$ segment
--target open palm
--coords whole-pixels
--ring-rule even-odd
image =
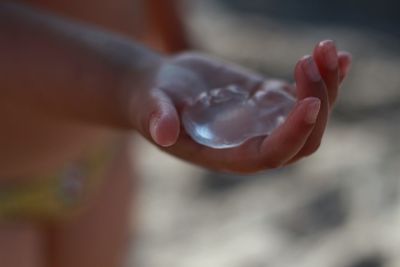
[[[176,56],[168,60],[160,69],[152,85],[152,100],[149,115],[142,118],[142,133],[150,140],[161,146],[163,150],[184,160],[212,169],[247,173],[274,168],[288,164],[313,153],[318,149],[326,126],[331,108],[335,101],[340,83],[344,79],[351,60],[350,55],[344,52],[337,52],[334,43],[330,41],[325,41],[318,44],[314,50],[313,55],[302,58],[297,64],[294,72],[296,85],[274,79],[269,79],[236,65],[195,53],[187,53]],[[223,149],[214,149],[198,144],[182,129],[180,117],[180,113],[190,99],[204,91],[226,86],[230,84],[236,84],[251,92],[263,86],[274,86],[292,93],[297,97],[297,103],[285,122],[269,136],[253,138],[238,147]]]

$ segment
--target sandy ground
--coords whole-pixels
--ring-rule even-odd
[[[284,24],[280,21],[252,16],[236,16],[211,1],[190,1],[190,12],[187,21],[193,41],[203,50],[257,69],[267,75],[291,79],[293,65],[298,58],[310,51],[316,41],[327,37],[335,39],[339,46],[353,52],[355,60],[352,71],[342,90],[341,97],[322,146],[317,154],[291,167],[246,177],[224,175],[205,171],[172,158],[143,142],[139,142],[141,182],[138,232],[128,265],[144,267],[261,267],[265,266],[278,267],[361,267],[400,266],[400,203],[399,199],[400,179],[400,145],[398,138],[400,131],[400,52],[393,49],[400,40],[385,34],[360,31],[349,28],[316,25]]]

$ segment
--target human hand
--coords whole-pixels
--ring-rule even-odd
[[[325,41],[318,44],[314,49],[313,56],[307,56],[299,60],[295,68],[295,86],[283,81],[268,79],[233,64],[214,59],[201,54],[186,53],[170,58],[163,63],[154,76],[148,90],[139,90],[139,95],[135,95],[135,119],[138,131],[148,139],[158,145],[165,151],[187,161],[209,168],[218,170],[248,173],[283,166],[294,162],[315,152],[320,145],[330,112],[335,102],[340,84],[346,76],[351,60],[350,54],[343,52],[337,52],[335,45],[332,41]],[[286,121],[269,136],[253,138],[238,147],[226,149],[213,149],[199,144],[192,140],[181,127],[180,113],[185,106],[192,98],[205,90],[225,86],[231,84],[236,84],[251,91],[263,84],[277,86],[296,95],[298,101]]]

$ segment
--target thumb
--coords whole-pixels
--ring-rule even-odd
[[[180,121],[178,113],[172,101],[163,91],[156,89],[142,102],[142,108],[139,114],[139,118],[140,124],[139,129],[144,136],[153,141],[158,145],[165,147],[171,146],[175,144],[178,138],[180,131]]]

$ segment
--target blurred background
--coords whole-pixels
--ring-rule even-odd
[[[400,143],[398,139],[400,133],[400,2],[393,0],[370,1],[262,0],[187,0],[182,7],[189,40],[196,48],[255,69],[269,76],[292,80],[293,65],[303,54],[309,54],[317,41],[328,38],[336,41],[339,47],[353,53],[354,63],[332,118],[322,146],[315,155],[293,166],[250,176],[225,175],[206,171],[179,161],[164,154],[142,141],[138,141],[140,148],[137,152],[140,156],[138,166],[141,174],[139,203],[135,236],[129,265],[145,267],[295,267],[400,267]]]

